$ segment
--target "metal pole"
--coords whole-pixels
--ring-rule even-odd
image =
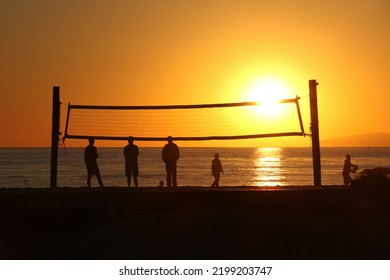
[[[59,95],[60,87],[55,85],[53,88],[53,92],[52,115],[52,124],[51,147],[51,159],[50,188],[57,188],[57,172],[58,152],[58,145],[60,132],[59,129],[60,123],[59,125],[60,119],[60,93]]]
[[[309,80],[309,90],[310,100],[311,122],[312,148],[313,168],[314,182],[314,186],[321,187],[321,165],[320,154],[319,131],[318,109],[317,100],[317,87],[318,83],[314,80]]]

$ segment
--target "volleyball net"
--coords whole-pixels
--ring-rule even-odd
[[[281,100],[275,108],[276,112],[267,112],[264,108],[265,104],[253,102],[211,104],[187,105],[147,106],[105,106],[83,105],[68,105],[68,110],[64,138],[79,139],[85,139],[92,138],[106,140],[126,140],[131,135],[135,140],[146,141],[159,141],[166,140],[167,136],[171,136],[176,140],[196,141],[201,140],[218,140],[241,139],[288,136],[301,136],[305,135],[299,104],[299,97]]]

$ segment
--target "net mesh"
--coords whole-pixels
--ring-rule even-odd
[[[287,135],[303,135],[298,103],[298,99],[292,99],[279,104],[277,113],[263,112],[261,106],[253,103],[240,103],[195,105],[195,108],[190,105],[184,106],[146,106],[142,107],[96,106],[69,105],[65,138],[90,138],[120,140],[132,136],[136,139],[145,140],[165,140],[169,134],[178,140],[197,140],[262,137],[276,136],[280,134]]]

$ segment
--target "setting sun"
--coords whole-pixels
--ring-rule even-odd
[[[274,79],[264,79],[256,82],[250,86],[247,92],[247,100],[252,101],[258,102],[259,106],[256,107],[256,111],[268,115],[275,115],[280,111],[282,107],[277,103],[281,100],[289,97],[289,92],[282,82]]]
[[[388,27],[390,23],[390,6],[389,1],[349,1],[282,1],[264,1],[242,0],[182,1],[178,0],[164,1],[100,1],[93,5],[86,1],[43,1],[38,5],[33,1],[24,1],[23,10],[17,1],[3,1],[0,10],[2,42],[2,81],[0,85],[1,98],[0,123],[0,147],[50,147],[51,123],[51,86],[61,86],[61,130],[64,130],[66,115],[65,104],[93,104],[107,106],[133,106],[210,104],[251,101],[260,102],[261,106],[252,106],[250,116],[261,120],[266,119],[289,118],[285,110],[289,105],[275,105],[275,100],[301,97],[300,104],[305,127],[309,132],[310,122],[308,80],[317,79],[321,86],[318,97],[319,117],[321,125],[321,140],[378,132],[390,133],[390,111],[384,104],[390,103],[390,83],[385,83],[390,63]],[[231,145],[261,146],[264,141],[241,141],[226,142],[182,142],[184,146]],[[289,138],[280,141],[281,145],[307,145]],[[76,139],[68,142],[68,146],[85,146],[83,141]],[[365,111],[365,117],[351,123],[349,116],[359,116]],[[101,142],[105,146],[123,145],[116,141]],[[159,146],[159,142],[146,142],[142,145]],[[226,119],[236,119],[237,115],[233,114]]]

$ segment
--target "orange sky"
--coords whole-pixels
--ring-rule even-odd
[[[61,86],[61,99],[62,103],[112,105],[149,105],[242,102],[247,98],[245,90],[259,79],[271,76],[287,85],[293,95],[308,96],[308,79],[315,79],[319,82],[318,95],[321,139],[371,132],[390,132],[390,109],[390,86],[388,79],[390,60],[390,37],[388,33],[390,25],[390,2],[386,0],[315,1],[211,0],[174,0],[106,1],[98,0],[56,1],[48,0],[26,1],[17,0],[0,2],[1,65],[0,70],[0,147],[50,146],[52,85]],[[306,146],[310,143],[304,138],[283,138],[269,140],[231,141],[224,143],[208,142],[201,145],[261,145],[278,144],[286,146]],[[80,145],[77,141],[68,139],[68,145]]]

